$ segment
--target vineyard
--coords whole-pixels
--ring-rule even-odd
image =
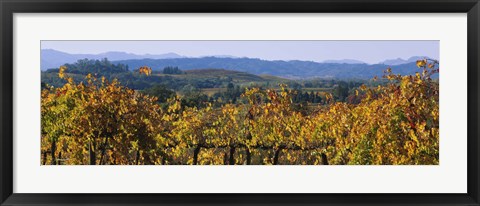
[[[46,87],[41,94],[41,163],[57,165],[263,165],[439,165],[439,84],[430,77],[439,71],[437,60],[417,60],[419,71],[414,75],[397,75],[387,68],[383,77],[388,82],[375,87],[359,86],[352,98],[358,99],[358,103],[335,102],[331,94],[326,94],[327,105],[320,105],[308,110],[302,108],[307,106],[294,104],[292,100],[294,92],[284,85],[279,89],[248,88],[242,95],[243,100],[235,104],[226,104],[219,107],[208,106],[199,108],[182,105],[181,97],[174,96],[164,105],[159,104],[156,97],[149,96],[123,86],[117,81],[87,74],[85,81],[76,82],[67,74],[65,66],[59,69],[58,76],[68,82],[61,87]],[[148,67],[142,67],[138,71],[144,75],[152,75]]]

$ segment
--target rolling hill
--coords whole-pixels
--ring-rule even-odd
[[[221,69],[193,69],[195,70],[190,70],[186,71],[186,78],[207,78],[205,77],[212,78],[228,78],[235,82],[248,82],[267,81],[267,79],[259,76],[243,72],[229,70]]]
[[[122,52],[114,52],[116,51],[102,53],[98,54],[71,54],[51,49],[41,49],[41,69],[44,70],[52,68],[57,68],[62,65],[68,63],[73,63],[80,59],[90,59],[99,60],[105,58],[111,61],[119,60],[132,59],[143,59],[148,58],[155,59],[178,58],[184,57],[174,53],[159,54],[157,55],[150,54],[140,55],[130,53]]]
[[[259,76],[272,76],[291,79],[322,78],[351,79],[369,79],[375,76],[382,76],[385,69],[391,67],[393,72],[404,75],[409,74],[413,74],[419,70],[415,65],[415,61],[424,57],[417,56],[406,59],[396,59],[386,60],[378,64],[367,64],[360,61],[350,59],[338,60],[328,60],[324,62],[304,61],[294,60],[290,61],[274,60],[265,60],[254,58],[223,56],[186,57],[173,53],[154,55],[140,55],[122,52],[108,52],[100,54],[71,54],[50,49],[45,49],[41,51],[41,69],[57,68],[61,65],[73,63],[80,59],[101,59],[106,58],[116,64],[125,64],[131,70],[144,66],[148,66],[155,70],[159,71],[168,66],[178,67],[185,71],[203,69],[221,69],[233,71],[243,72]]]
[[[323,63],[308,61],[271,61],[249,58],[227,58],[206,57],[202,58],[185,58],[163,59],[138,59],[114,61],[114,63],[126,64],[131,68],[138,68],[142,66],[148,66],[155,70],[161,70],[165,67],[170,66],[175,66],[186,71],[196,69],[207,69],[211,68],[238,71],[258,75],[269,75],[291,79],[318,78],[358,79],[367,79],[383,75],[383,71],[387,69],[390,65],[380,64],[375,64],[371,65],[367,64]],[[408,63],[392,66],[392,72],[404,75],[413,73],[420,71],[413,61]]]

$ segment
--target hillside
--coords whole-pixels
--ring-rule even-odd
[[[277,82],[284,82],[289,80],[276,77],[263,77],[256,75],[243,72],[221,69],[195,69],[182,72],[178,74],[164,74],[160,71],[153,72],[150,76],[141,75],[135,70],[129,70],[127,65],[119,63],[113,63],[107,60],[80,60],[72,64],[65,64],[67,74],[73,78],[75,82],[79,82],[84,81],[87,74],[91,74],[97,77],[103,76],[110,80],[117,79],[124,85],[137,90],[142,90],[157,85],[161,84],[172,90],[179,91],[187,87],[192,86],[199,89],[212,88],[222,88],[231,83],[240,85],[259,84],[265,84]],[[42,72],[42,83],[58,87],[65,83],[65,80],[60,79],[58,76],[59,69],[50,69]]]
[[[138,59],[114,61],[114,63],[126,64],[131,68],[137,68],[141,66],[148,66],[155,70],[161,70],[165,67],[170,66],[175,66],[185,71],[196,69],[204,69],[213,68],[238,71],[258,75],[270,75],[279,77],[292,79],[313,78],[359,79],[369,79],[375,76],[382,76],[385,69],[390,66],[383,64],[376,64],[372,65],[364,64],[357,64],[321,63],[310,61],[271,61],[249,58],[227,58],[206,57],[202,58],[185,58],[163,59]],[[413,74],[420,70],[416,67],[414,62],[392,66],[392,72],[404,75]]]
[[[190,70],[186,71],[186,78],[206,78],[204,77],[213,78],[228,78],[232,80],[234,82],[249,82],[268,81],[268,79],[265,79],[260,76],[255,75],[243,72],[229,70],[221,69],[192,69],[194,70]]]
[[[53,68],[57,68],[62,65],[67,63],[71,64],[81,59],[100,60],[106,58],[111,61],[129,59],[142,59],[149,58],[154,59],[177,58],[183,58],[179,55],[174,53],[159,54],[157,55],[149,54],[139,55],[130,53],[122,52],[114,52],[116,51],[102,53],[98,54],[72,54],[51,49],[41,49],[41,69],[44,70]]]
[[[173,53],[160,54],[156,55],[152,54],[148,54],[140,55],[122,52],[109,52],[98,54],[71,54],[50,49],[45,49],[41,51],[41,69],[44,70],[58,67],[65,64],[72,64],[78,60],[82,60],[86,58],[92,60],[101,60],[105,58],[115,64],[124,64],[128,66],[129,70],[133,70],[142,66],[148,66],[155,70],[159,71],[168,66],[177,67],[184,71],[196,69],[220,69],[237,71],[257,75],[267,75],[291,79],[321,78],[350,79],[369,79],[375,76],[381,76],[387,67],[392,67],[393,72],[403,75],[413,74],[419,71],[415,65],[415,61],[424,57],[417,56],[411,57],[407,59],[394,59],[386,60],[378,64],[367,64],[357,60],[352,59],[334,60],[329,60],[322,62],[291,60],[292,61],[273,60],[265,60],[254,58],[242,58],[223,55],[198,57],[189,57],[183,56]]]

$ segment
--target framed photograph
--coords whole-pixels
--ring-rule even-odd
[[[1,76],[0,183],[1,205],[331,205],[479,205],[479,134],[478,130],[479,66],[479,6],[477,0],[359,1],[321,1],[261,0],[255,1],[169,0],[145,1],[120,0],[66,1],[56,0],[20,1],[0,0],[1,20]]]

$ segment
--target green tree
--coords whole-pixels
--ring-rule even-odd
[[[167,88],[166,87],[165,85],[157,84],[158,85],[154,85],[154,86],[144,90],[143,93],[147,95],[156,97],[159,99],[157,100],[159,103],[163,103],[167,102],[168,99],[173,97],[174,95],[175,97],[175,92]]]

